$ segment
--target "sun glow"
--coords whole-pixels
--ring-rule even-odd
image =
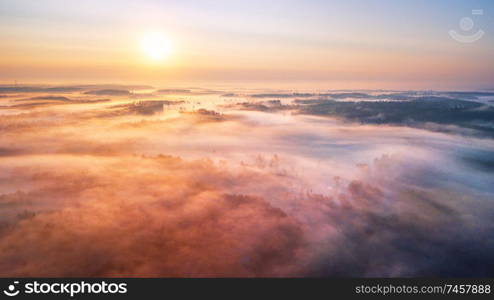
[[[157,32],[153,32],[151,33],[147,33],[143,38],[141,42],[141,46],[142,50],[146,56],[150,59],[157,61],[162,60],[168,57],[171,53],[171,44],[169,40],[162,34]]]

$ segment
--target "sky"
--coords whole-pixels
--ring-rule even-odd
[[[122,0],[118,1],[2,0],[0,4],[0,70],[0,82],[6,84],[14,83],[123,82],[185,85],[202,82],[237,85],[246,82],[256,84],[289,87],[311,86],[348,89],[356,88],[423,89],[494,89],[494,1],[387,1],[383,0],[361,1],[293,1],[156,1],[148,0],[140,1]],[[150,33],[156,33],[165,38],[172,50],[160,61],[149,58],[142,49],[142,39]],[[485,33],[481,39],[473,43],[460,43],[449,36],[450,29],[469,36],[482,29]],[[467,16],[474,20],[473,28],[463,32],[458,21]],[[483,15],[472,15],[472,9],[483,9]]]
[[[189,1],[110,1],[0,0],[0,277],[429,277],[493,277],[494,267],[494,1],[354,1]],[[482,32],[484,36],[472,43],[461,42]],[[472,15],[472,9],[483,9],[483,15]]]

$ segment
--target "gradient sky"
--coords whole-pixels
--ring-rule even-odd
[[[494,1],[424,1],[349,0],[345,1],[295,1],[291,0],[275,1],[163,1],[97,0],[75,1],[49,0],[34,1],[24,0],[1,0],[0,5],[0,36],[1,40],[0,81],[4,83],[21,82],[144,82],[151,83],[208,81],[223,82],[291,82],[318,83],[333,88],[468,89],[494,88]],[[173,54],[161,62],[150,61],[141,51],[140,41],[147,32],[162,32],[173,43]],[[460,32],[458,20],[469,15],[475,20],[475,27],[468,33],[483,29],[486,36],[472,44],[462,44],[449,37],[448,30],[455,29]],[[471,9],[484,9],[484,16],[471,16]]]

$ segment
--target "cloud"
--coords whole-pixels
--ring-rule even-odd
[[[196,88],[193,88],[189,89],[160,89],[156,91],[157,94],[166,95],[207,95],[218,94],[222,93],[221,91],[211,90],[213,89]]]
[[[306,97],[312,97],[318,94],[308,93],[292,93],[288,94],[284,93],[265,93],[263,94],[255,94],[251,95],[251,97],[256,98],[292,98],[297,97],[301,98]]]
[[[29,109],[31,108],[44,106],[57,105],[62,104],[59,102],[54,102],[49,101],[45,102],[39,102],[27,103],[17,104],[5,107],[3,108],[15,108],[17,109],[22,108]]]
[[[198,109],[200,110],[192,111],[186,111],[182,112],[182,114],[194,116],[196,121],[205,122],[212,122],[223,121],[228,119],[232,119],[231,117],[227,116],[224,115],[215,111],[203,109]]]
[[[228,176],[207,162],[196,162],[188,163],[172,157],[162,156],[153,159],[137,159],[133,161],[143,173],[139,176],[128,174],[119,168],[106,174],[87,174],[81,173],[50,175],[40,178],[40,189],[24,195],[27,202],[46,201],[48,196],[56,199],[57,195],[69,197],[78,205],[43,213],[35,213],[29,218],[24,218],[13,228],[2,235],[0,262],[2,274],[61,276],[78,276],[84,274],[91,276],[238,276],[276,276],[289,267],[303,243],[302,231],[296,221],[264,200],[254,197],[222,193],[221,184]],[[54,185],[62,177],[66,178],[61,185]],[[25,265],[15,262],[29,258]],[[38,244],[36,248],[29,247],[30,243]],[[111,185],[104,184],[105,180],[111,180]],[[143,186],[148,192],[139,191]]]
[[[296,107],[289,105],[282,104],[280,100],[268,100],[260,102],[244,102],[224,105],[224,107],[229,108],[233,108],[243,110],[257,111],[268,112],[275,112],[281,110],[289,110]]]
[[[179,101],[157,100],[142,100],[131,103],[121,104],[112,106],[111,109],[118,109],[114,110],[113,114],[118,115],[138,114],[139,115],[152,115],[156,113],[162,112],[167,107],[179,105],[186,103],[183,101]]]
[[[458,97],[462,99],[476,99],[480,97],[486,97],[484,96],[490,97],[488,96],[493,97],[494,95],[494,93],[492,92],[470,92],[466,91],[468,92],[445,92],[444,94],[454,97]]]
[[[48,96],[43,96],[24,98],[12,100],[13,103],[20,102],[24,102],[19,104],[13,104],[4,106],[0,106],[0,109],[28,109],[39,107],[56,105],[73,104],[93,104],[107,102],[112,101],[109,99],[72,99],[64,96],[46,95]]]
[[[8,148],[0,148],[0,156],[11,156],[19,154],[20,151],[16,149]]]
[[[357,92],[347,92],[343,93],[272,93],[254,94],[250,97],[257,98],[307,98],[344,99],[352,98],[359,99],[388,99],[398,97],[403,97],[404,94],[395,94],[397,93],[389,94],[381,94],[373,95],[365,93]],[[409,97],[406,98],[409,99]]]
[[[221,97],[239,97],[239,95],[235,93],[224,93],[226,94],[222,94]]]
[[[162,89],[155,91],[160,94],[172,94],[177,95],[190,94],[193,92],[189,89]]]
[[[488,276],[493,270],[485,261],[491,261],[494,245],[488,242],[493,228],[491,210],[475,206],[486,201],[439,189],[424,190],[400,184],[388,185],[382,183],[411,169],[405,169],[392,157],[382,157],[366,169],[373,176],[349,181],[336,177],[331,182],[332,192],[326,195],[314,194],[308,190],[292,194],[287,181],[293,174],[270,173],[271,169],[281,167],[277,159],[257,167],[246,167],[240,172],[214,164],[209,160],[188,161],[175,157],[160,155],[155,157],[127,157],[115,162],[110,158],[59,158],[72,161],[72,167],[53,172],[46,168],[16,168],[15,175],[30,182],[30,192],[5,194],[0,199],[2,205],[17,214],[4,226],[0,239],[0,270],[2,276],[169,276],[176,277],[243,276]],[[239,193],[243,189],[251,190],[251,186],[262,192],[267,198]],[[472,214],[481,219],[470,219]]]
[[[94,90],[146,90],[153,89],[153,86],[143,85],[125,85],[105,84],[100,85],[78,85],[56,86],[27,85],[0,85],[0,94],[25,93],[75,93]]]
[[[0,86],[0,93],[47,93],[51,92],[64,93],[71,93],[80,91],[83,89],[80,87],[69,86],[63,87],[49,87],[29,86]]]
[[[130,96],[131,94],[132,93],[127,90],[115,89],[103,89],[99,90],[93,90],[85,92],[84,93],[84,94],[89,95],[99,95],[118,96]]]
[[[45,100],[62,101],[70,101],[72,100],[64,96],[59,96],[49,95],[47,96],[41,96],[15,100],[16,101],[21,101],[40,100]]]
[[[187,101],[151,100],[128,103],[117,102],[48,107],[42,110],[1,111],[0,130],[0,276],[144,276],[157,277],[304,276],[329,277],[334,276],[379,277],[412,276],[492,276],[494,217],[492,164],[494,144],[491,139],[447,133],[467,129],[455,125],[439,124],[444,127],[442,132],[393,125],[344,122],[327,115],[302,114],[296,109],[327,104],[327,100],[306,99],[307,103],[283,104],[285,99],[263,99],[247,103],[266,106],[265,111],[246,110],[240,105],[225,106],[226,101],[219,96],[202,100],[200,96]],[[374,108],[358,102],[342,102],[348,110],[361,113],[356,107]],[[447,108],[455,112],[461,102],[452,101]],[[442,107],[442,100],[435,99],[429,105]],[[420,122],[425,127],[439,125]]]
[[[323,97],[304,99],[296,98],[294,94],[278,94],[279,98],[288,98],[293,101],[283,103],[279,100],[267,100],[252,102],[245,102],[226,105],[225,107],[236,108],[246,110],[270,112],[289,110],[304,114],[333,117],[348,121],[369,124],[387,124],[407,126],[460,134],[482,137],[494,137],[493,127],[494,107],[485,103],[472,101],[468,98],[476,93],[457,93],[463,95],[466,100],[460,100],[442,96],[438,94],[426,95],[416,92],[398,93],[373,95],[358,93],[325,94],[329,99]],[[258,94],[258,98],[268,98],[275,97],[275,94]],[[342,101],[342,99],[350,99],[352,101]],[[310,93],[305,96],[311,97]]]

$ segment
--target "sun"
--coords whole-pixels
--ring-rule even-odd
[[[157,61],[163,60],[168,57],[171,53],[171,44],[169,40],[162,33],[156,32],[151,32],[146,34],[145,34],[141,41],[141,46],[142,50],[146,56],[150,59]]]

